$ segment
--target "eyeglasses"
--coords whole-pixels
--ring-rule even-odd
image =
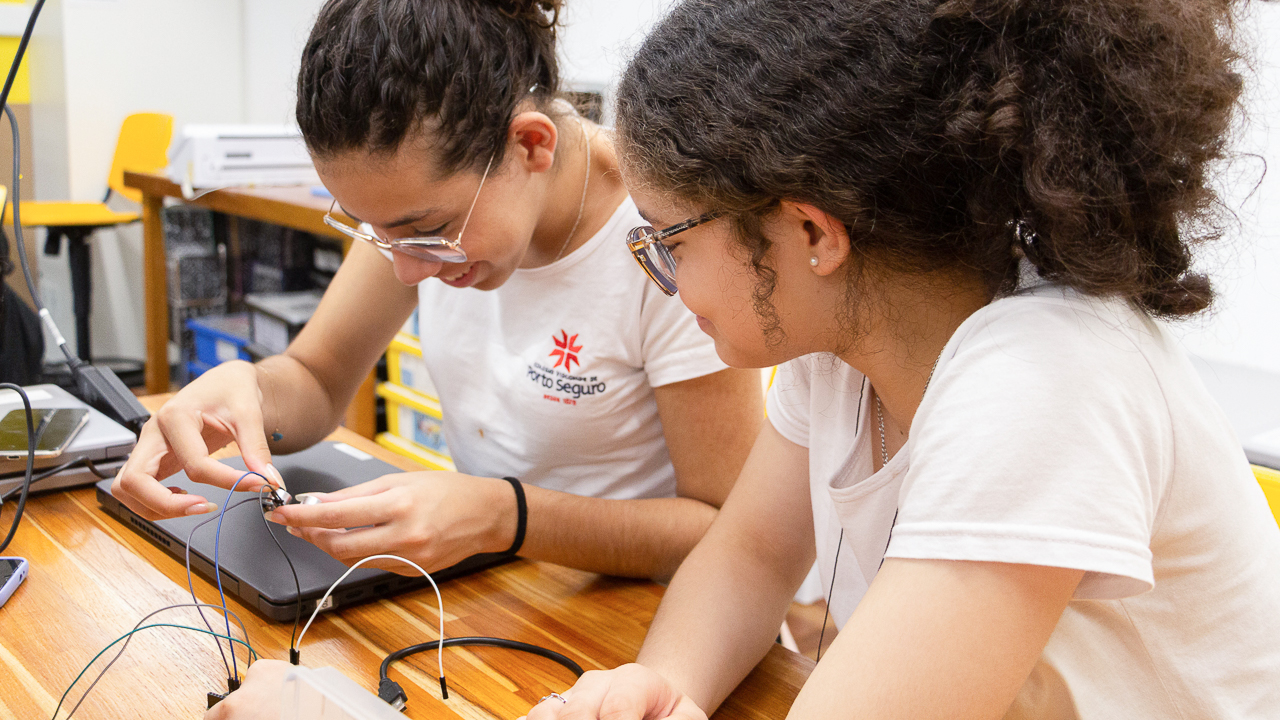
[[[368,242],[379,248],[400,252],[413,257],[437,262],[458,263],[467,261],[467,255],[461,247],[461,240],[493,162],[496,153],[491,155],[472,203],[456,240],[435,236],[412,237],[385,239],[376,234],[369,234],[345,224],[333,217],[332,213],[336,205],[336,198],[323,219],[325,224],[354,239]]]
[[[675,275],[676,262],[669,249],[662,241],[679,233],[718,218],[720,213],[711,212],[669,227],[660,231],[650,226],[643,226],[635,228],[628,233],[627,245],[635,258],[645,272],[662,290],[668,296],[673,296],[677,291]]]

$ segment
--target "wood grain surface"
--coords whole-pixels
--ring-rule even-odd
[[[62,692],[95,654],[148,613],[166,605],[190,602],[183,564],[101,510],[91,488],[32,497],[9,553],[31,561],[31,574],[0,612],[0,719],[51,718]],[[525,641],[564,653],[587,669],[606,669],[633,660],[663,592],[656,583],[606,577],[545,563],[522,560],[442,584],[446,636],[484,635]],[[84,718],[200,718],[208,690],[225,691],[225,671],[210,636],[174,629],[155,629],[140,633],[75,715]],[[441,701],[432,652],[395,664],[390,674],[409,695],[407,718],[518,718],[545,694],[566,689],[575,680],[570,672],[549,660],[500,649],[464,648],[444,652],[451,698]],[[438,615],[434,593],[429,588],[319,616],[301,647],[303,664],[335,667],[371,691],[376,690],[378,665],[392,650],[438,637]],[[814,663],[777,645],[720,709],[715,718],[782,718]],[[233,599],[228,604],[245,621],[253,645],[263,657],[287,659],[290,625],[274,623]],[[412,463],[342,428],[329,438],[347,442],[405,470],[419,470]],[[200,625],[194,609],[166,612],[148,621]],[[101,659],[67,698],[61,719],[105,663]],[[198,576],[193,581],[201,602],[218,602],[216,588]],[[146,404],[155,408],[163,398],[147,398]]]

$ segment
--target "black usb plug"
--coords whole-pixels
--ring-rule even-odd
[[[386,702],[398,711],[403,712],[407,704],[407,697],[400,685],[389,678],[385,678],[380,681],[378,693],[379,698]]]

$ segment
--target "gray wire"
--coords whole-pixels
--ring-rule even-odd
[[[200,605],[199,599],[195,594],[191,570],[190,549],[192,539],[197,530],[207,524],[217,519],[218,515],[214,515],[193,527],[187,538],[185,552],[185,562],[189,591],[195,604]],[[232,674],[231,667],[224,652],[220,641],[215,634],[215,640],[229,678]],[[214,633],[212,627],[204,613],[202,607],[197,610],[209,633]],[[225,509],[228,511],[249,502],[253,502],[257,498],[247,498]],[[217,567],[214,572],[218,572]]]
[[[75,713],[106,673],[124,653],[133,638],[132,632],[111,661],[104,667],[68,714],[66,720],[70,720]],[[207,607],[222,610],[221,606],[213,604],[199,603],[187,603],[167,606],[152,612],[144,617],[133,627],[134,632],[147,620],[156,615],[170,610],[187,607],[196,607],[203,618],[203,608]],[[246,627],[240,617],[234,611],[226,610],[240,626],[247,645],[249,641]],[[215,636],[215,640],[221,652],[221,644]]]

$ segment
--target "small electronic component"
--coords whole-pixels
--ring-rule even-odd
[[[284,505],[296,502],[288,492],[281,488],[276,488],[272,487],[270,492],[261,496],[261,503],[263,514],[270,512]]]

